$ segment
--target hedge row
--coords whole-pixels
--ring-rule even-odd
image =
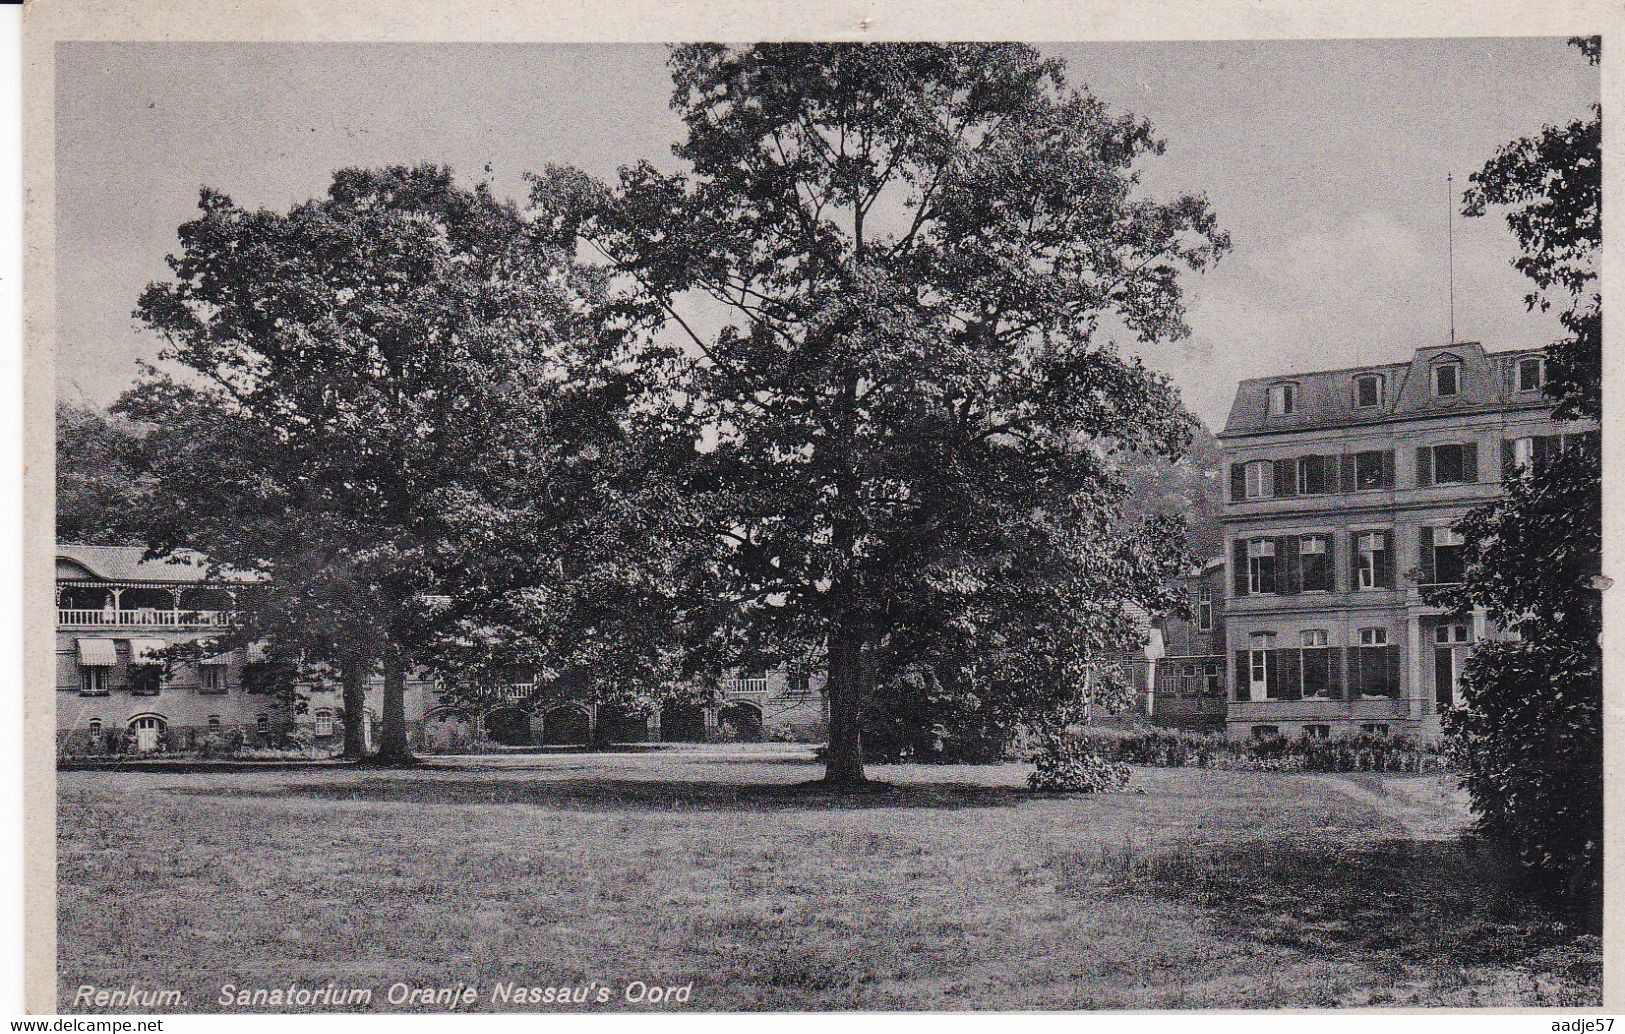
[[[1290,739],[1278,736],[1236,741],[1220,735],[1169,729],[1150,729],[1127,732],[1086,731],[1075,735],[1080,744],[1100,756],[1128,764],[1157,767],[1197,767],[1268,771],[1348,772],[1355,771],[1419,773],[1442,771],[1452,768],[1450,757],[1441,749],[1400,736],[1359,735],[1335,739]]]

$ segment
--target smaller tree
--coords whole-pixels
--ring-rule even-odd
[[[56,540],[97,544],[141,545],[136,516],[141,495],[152,481],[145,467],[141,441],[142,428],[131,421],[88,404],[59,400],[56,409]]]

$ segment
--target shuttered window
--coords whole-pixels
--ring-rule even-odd
[[[1345,475],[1345,491],[1361,491],[1391,488],[1393,484],[1393,454],[1391,450],[1370,450],[1355,453],[1352,458],[1352,477]],[[1345,457],[1345,465],[1350,461]]]
[[[1350,700],[1362,697],[1399,697],[1399,668],[1397,647],[1387,643],[1386,628],[1366,628],[1359,631],[1359,645],[1347,649],[1348,683]]]
[[[1301,696],[1306,699],[1333,699],[1341,696],[1340,650],[1328,647],[1328,632],[1323,629],[1312,629],[1300,632],[1299,667],[1301,675]]]
[[[1432,529],[1433,574],[1438,584],[1453,584],[1462,582],[1464,575],[1464,538],[1457,532],[1450,528]]]
[[[1438,484],[1463,483],[1476,483],[1478,479],[1477,446],[1475,442],[1421,446],[1416,449],[1416,475],[1418,488]]]
[[[1358,590],[1393,588],[1393,565],[1391,551],[1391,531],[1357,532],[1353,537],[1355,547],[1352,558],[1351,585]]]
[[[1276,542],[1272,539],[1254,539],[1247,542],[1246,556],[1247,568],[1247,591],[1251,594],[1271,594],[1276,592]]]
[[[1299,580],[1301,591],[1307,592],[1322,591],[1334,591],[1334,556],[1333,537],[1329,534],[1313,534],[1301,536],[1298,541],[1298,554],[1301,573]]]

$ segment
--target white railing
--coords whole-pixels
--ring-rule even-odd
[[[721,686],[722,693],[726,697],[765,697],[768,692],[768,680],[764,677],[735,677],[722,680]]]
[[[526,700],[534,693],[535,687],[533,683],[514,683],[502,686],[499,691],[499,696],[504,699],[513,700]]]
[[[222,627],[231,624],[233,612],[224,610],[167,610],[152,608],[141,608],[129,610],[87,609],[58,609],[58,626],[137,626],[160,627]]]

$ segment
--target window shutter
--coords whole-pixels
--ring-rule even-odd
[[[1393,532],[1389,531],[1381,532],[1384,548],[1379,554],[1375,572],[1377,586],[1385,588],[1394,588]]]
[[[1432,472],[1432,448],[1428,446],[1418,446],[1415,451],[1416,457],[1416,483],[1418,487],[1426,487],[1432,484],[1433,477]]]
[[[1330,493],[1337,493],[1340,489],[1340,460],[1336,454],[1321,457],[1323,474],[1323,491]]]
[[[1345,693],[1345,699],[1354,700],[1360,696],[1364,687],[1362,681],[1361,647],[1351,646],[1345,649],[1346,668]]]
[[[1359,549],[1359,532],[1350,532],[1348,536],[1349,546],[1348,555],[1349,559],[1347,591],[1352,592],[1356,591],[1359,585],[1360,554]]]
[[[1245,497],[1245,468],[1243,463],[1232,463],[1230,468],[1231,488],[1231,501],[1242,501]]]
[[[1234,677],[1233,681],[1236,700],[1247,700],[1249,695],[1248,689],[1250,676],[1248,652],[1244,650],[1235,650]]]
[[[1356,489],[1356,460],[1354,454],[1342,454],[1339,459],[1340,471],[1339,487],[1342,493],[1353,493]]]
[[[1434,543],[1434,527],[1421,527],[1419,531],[1419,584],[1429,585],[1436,583]]]
[[[1302,590],[1298,536],[1278,537],[1276,541],[1278,592],[1285,594],[1296,594]]]
[[[1396,645],[1391,644],[1383,648],[1384,674],[1384,687],[1388,695],[1395,697],[1400,696],[1399,675],[1399,660],[1398,649]]]
[[[1393,449],[1382,451],[1381,468],[1381,488],[1392,489],[1395,483],[1394,466],[1394,454]]]
[[[1247,566],[1247,542],[1243,539],[1236,539],[1233,545],[1233,579],[1234,593],[1237,597],[1248,595]]]
[[[1501,468],[1503,480],[1512,480],[1515,475],[1515,453],[1513,440],[1502,440],[1501,445]]]
[[[1462,444],[1462,456],[1463,480],[1467,483],[1477,483],[1479,479],[1478,460],[1478,448],[1476,442],[1467,442]]]
[[[1327,695],[1334,699],[1346,699],[1346,691],[1342,681],[1342,648],[1329,648],[1324,651],[1327,661]]]
[[[1287,459],[1276,459],[1273,464],[1273,488],[1275,497],[1288,497],[1296,495],[1296,461]]]

